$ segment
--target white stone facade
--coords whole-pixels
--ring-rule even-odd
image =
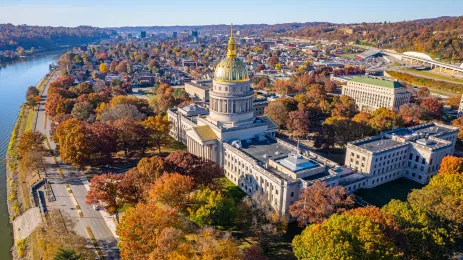
[[[405,177],[423,184],[427,183],[431,177],[437,174],[443,157],[454,154],[453,153],[457,137],[458,129],[450,126],[434,123],[428,123],[421,125],[405,129],[398,129],[381,134],[381,135],[352,142],[347,145],[345,165],[363,174],[370,176],[368,187],[373,187],[400,177]]]
[[[342,95],[349,96],[354,99],[357,105],[361,111],[372,111],[382,107],[397,111],[401,105],[410,103],[410,94],[404,86],[395,81],[389,81],[370,78],[354,77],[353,79],[348,81],[346,86],[343,86],[342,91]]]

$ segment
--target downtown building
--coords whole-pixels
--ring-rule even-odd
[[[393,81],[377,79],[365,77],[355,77],[347,82],[347,85],[342,87],[342,94],[350,97],[354,100],[361,111],[373,111],[379,108],[384,107],[392,110],[397,111],[401,105],[410,103],[410,96],[411,96],[406,87],[397,81]]]

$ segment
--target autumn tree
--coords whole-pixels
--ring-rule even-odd
[[[333,93],[336,89],[337,86],[336,85],[334,82],[328,79],[327,78],[324,82],[324,87],[326,91],[326,92],[331,93]]]
[[[264,254],[263,250],[260,247],[256,246],[252,246],[250,247],[244,251],[243,256],[243,260],[266,260],[268,259]]]
[[[76,103],[73,108],[71,112],[71,115],[79,119],[80,120],[84,121],[88,120],[94,110],[94,107],[87,101],[83,101],[85,102]]]
[[[356,126],[358,126],[362,133],[364,133],[364,136],[368,136],[372,134],[373,130],[371,126],[370,125],[371,116],[369,113],[365,112],[358,112],[351,120],[359,124]]]
[[[126,73],[127,71],[127,61],[122,61],[116,66],[115,70],[119,73]]]
[[[87,247],[87,242],[85,238],[77,234],[74,230],[76,223],[66,212],[61,212],[58,210],[51,209],[45,216],[43,220],[36,229],[33,230],[31,237],[37,238],[36,247],[34,247],[35,254],[39,255],[43,259],[59,259],[63,254],[63,248],[67,251],[74,251],[76,255],[80,255],[80,259],[95,259],[93,249]],[[64,258],[68,260],[73,258]]]
[[[176,248],[178,248],[168,253],[168,259],[224,259],[237,260],[242,259],[242,255],[237,243],[229,233],[224,233],[210,227],[206,227],[191,235],[185,236],[185,241],[180,243]]]
[[[90,161],[91,165],[103,165],[112,163],[112,159],[113,153],[118,152],[117,139],[117,133],[115,128],[111,124],[100,122],[96,122],[86,127],[87,142],[88,142],[92,151],[90,155]]]
[[[123,151],[127,161],[134,152],[139,152],[143,155],[149,146],[147,143],[148,133],[147,129],[139,122],[133,119],[124,118],[116,121],[112,123],[116,133],[116,143],[119,151]]]
[[[450,97],[446,100],[446,104],[450,106],[453,109],[458,109],[460,105],[461,100],[462,96],[461,98],[462,95],[457,96]]]
[[[149,179],[151,180],[155,180],[161,176],[167,169],[168,165],[167,167],[165,160],[161,157],[157,156],[152,156],[154,157],[145,157],[140,160],[137,165],[137,167],[138,171]]]
[[[280,128],[284,127],[289,114],[287,108],[283,104],[279,102],[274,101],[269,103],[267,107],[265,109],[265,114],[269,116]]]
[[[158,149],[158,153],[161,154],[161,147],[165,147],[169,145],[171,141],[171,137],[169,136],[170,128],[172,123],[168,120],[167,115],[163,117],[159,115],[149,117],[142,122],[142,126],[143,125],[147,131],[148,135],[147,142]]]
[[[112,153],[116,151],[116,143],[114,133],[108,125],[101,123],[96,123],[92,125],[89,125],[85,122],[80,121],[76,118],[72,118],[59,124],[55,131],[55,136],[54,140],[59,144],[59,153],[62,160],[75,166],[81,167],[89,165],[101,165],[112,162]]]
[[[149,200],[161,203],[177,209],[186,210],[187,203],[190,193],[193,191],[194,185],[192,178],[187,176],[183,176],[177,173],[170,174],[166,173],[157,179],[151,187],[149,193]]]
[[[333,116],[337,116],[351,118],[355,115],[357,114],[357,106],[355,102],[351,97],[343,95],[344,96],[341,96],[333,102],[335,103],[331,114]]]
[[[374,206],[367,206],[365,207],[361,207],[355,208],[348,210],[343,213],[345,215],[366,216],[375,223],[379,225],[380,228],[386,236],[392,239],[399,248],[404,245],[401,237],[399,225],[395,221],[393,216],[383,211],[379,208]]]
[[[19,139],[19,141],[17,145],[17,149],[19,156],[23,157],[24,156],[31,151],[38,150],[45,150],[44,143],[46,137],[41,133],[40,132],[32,131],[28,131],[24,133],[23,133]]]
[[[318,148],[325,149],[331,148],[334,147],[335,143],[335,132],[331,126],[325,124],[320,127],[317,132],[317,135],[315,139],[314,146]]]
[[[211,161],[205,160],[195,155],[185,151],[180,150],[170,154],[166,157],[166,161],[170,168],[172,172],[177,172],[183,175],[189,176],[193,179],[195,184],[200,185],[207,185],[213,182],[213,180],[223,176],[223,169],[217,164]]]
[[[106,74],[106,72],[107,74],[109,69],[108,67],[105,63],[101,63],[99,66],[100,73]]]
[[[40,94],[38,89],[34,86],[29,86],[26,92],[26,104],[31,108],[35,107],[36,106],[40,103],[41,99],[42,98],[38,95]]]
[[[349,207],[353,206],[354,202],[352,196],[348,196],[345,191],[344,187],[340,186],[331,187],[324,182],[316,181],[311,185],[301,191],[300,199],[290,206],[290,214],[298,219],[299,225],[304,226],[310,223],[320,223],[333,214],[345,211]]]
[[[440,175],[449,174],[463,174],[463,158],[452,156],[447,156],[442,159],[442,161],[440,165],[439,173]]]
[[[174,228],[180,230],[185,229],[185,224],[180,215],[176,210],[167,206],[157,203],[139,203],[136,207],[127,209],[119,225],[118,224],[116,232],[120,239],[119,246],[121,257],[124,259],[149,259],[150,254],[157,249],[158,244],[157,240],[161,238],[163,234],[163,230],[169,228]]]
[[[151,109],[147,100],[138,98],[134,96],[127,96],[119,95],[121,96],[116,96],[112,98],[109,104],[109,107],[113,108],[117,106],[122,104],[133,105],[141,112],[147,115],[149,115],[152,113]]]
[[[301,138],[308,134],[308,133],[310,129],[310,124],[311,124],[309,116],[310,116],[308,112],[301,110],[297,110],[295,111],[289,112],[288,117],[286,124],[288,129],[291,133],[292,136],[299,138]]]
[[[174,90],[167,84],[161,84],[157,89],[156,94],[150,101],[157,112],[165,112],[168,110],[167,109],[171,108],[176,104],[176,100],[174,96]],[[177,100],[177,102],[179,101],[181,102],[185,100]]]
[[[460,117],[452,121],[452,126],[458,127],[460,129],[457,136],[458,140],[458,141],[462,142],[463,140],[463,117]]]
[[[418,100],[419,99],[424,99],[430,97],[431,94],[429,89],[425,87],[420,87],[417,93]]]
[[[400,116],[402,117],[404,121],[404,125],[409,127],[410,126],[418,125],[420,123],[420,119],[422,116],[422,110],[418,105],[414,104],[405,104],[401,106],[400,105],[399,112]]]
[[[26,172],[35,173],[38,178],[40,178],[40,172],[44,172],[46,167],[45,156],[47,155],[46,150],[44,146],[44,141],[46,137],[40,132],[27,131],[20,137],[18,142],[17,147],[18,154],[20,158],[20,162],[19,167],[22,172]]]
[[[333,215],[326,221],[320,224],[313,224],[309,226],[299,235],[294,238],[292,243],[295,256],[299,259],[394,259],[399,257],[396,246],[382,231],[380,226],[366,216],[348,215]]]
[[[134,206],[140,203],[146,202],[148,195],[149,189],[151,184],[153,184],[154,180],[149,180],[136,169],[138,168],[132,168],[126,172],[124,176],[120,181],[118,187],[122,195],[120,199],[124,201],[124,203]]]
[[[371,127],[378,132],[381,132],[386,130],[390,130],[393,128],[397,128],[402,126],[403,125],[403,121],[402,117],[395,112],[386,108],[380,108],[376,110],[371,114],[370,125]]]
[[[422,117],[425,119],[439,119],[442,117],[443,109],[443,104],[436,98],[425,98],[425,99],[421,101],[420,106],[422,108],[423,112]]]
[[[272,243],[280,239],[282,235],[286,233],[288,221],[285,216],[280,216],[278,212],[274,211],[272,206],[266,194],[256,192],[252,198],[245,196],[238,206],[238,222],[252,232],[258,239],[260,247],[265,251],[267,251]]]
[[[363,128],[358,126],[359,124],[347,118],[343,117],[339,117],[331,117],[327,118],[323,124],[331,127],[334,132],[334,142],[339,146],[343,147],[349,142],[361,138],[368,133],[362,133]]]
[[[131,104],[120,104],[114,107],[111,107],[102,112],[100,117],[101,121],[105,122],[110,121],[115,121],[123,119],[131,120],[140,121],[146,118],[146,114],[141,113],[136,106],[135,106]]]
[[[86,197],[86,203],[95,205],[96,204],[102,204],[105,206],[105,210],[110,214],[116,216],[116,219],[119,223],[119,210],[124,206],[125,202],[123,198],[125,194],[123,194],[120,188],[120,183],[125,176],[121,174],[115,174],[109,173],[96,176],[91,179],[90,185],[90,189]]]

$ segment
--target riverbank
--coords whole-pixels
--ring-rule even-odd
[[[7,198],[7,204],[10,224],[23,213],[35,206],[30,192],[33,184],[40,180],[36,178],[28,178],[27,173],[19,167],[19,157],[17,153],[16,147],[19,139],[23,133],[33,130],[35,124],[37,112],[37,108],[28,108],[24,103],[21,107],[17,120],[11,134],[7,152],[6,161],[7,168],[6,171],[7,186],[6,184]],[[19,259],[25,256],[25,249],[28,241],[22,240],[17,241],[13,239],[13,245],[11,252],[14,259]],[[53,73],[49,73],[35,85],[43,96],[44,84],[49,81]]]
[[[80,46],[81,45],[74,45],[72,46],[71,46],[56,48],[48,50],[33,52],[35,53],[25,56],[15,56],[12,58],[10,57],[6,58],[2,56],[0,56],[0,67],[3,65],[13,64],[14,63],[22,60],[23,59],[27,59],[42,55],[49,55],[55,53],[63,53],[67,50]]]

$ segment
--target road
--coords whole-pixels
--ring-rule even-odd
[[[90,227],[101,250],[107,259],[120,259],[119,251],[117,245],[117,240],[109,228],[106,221],[98,210],[94,210],[92,206],[85,203],[85,198],[87,194],[87,190],[84,185],[86,180],[82,173],[77,169],[69,165],[62,163],[58,156],[57,159],[59,166],[64,174],[64,178],[62,178],[52,157],[47,157],[46,159],[50,166],[46,171],[46,175],[56,199],[49,207],[49,209],[56,208],[69,215],[76,222],[75,231],[80,235],[87,238],[89,245],[91,245],[89,236],[85,228]],[[46,117],[45,110],[46,94],[50,84],[57,76],[56,72],[45,85],[42,95],[42,100],[38,108],[38,113],[35,128],[35,130],[40,132],[47,136],[52,151],[54,152],[56,148],[56,144],[52,140],[50,135],[51,121]],[[70,185],[73,195],[81,209],[84,217],[80,217],[76,209],[73,199],[67,190],[66,185]]]

